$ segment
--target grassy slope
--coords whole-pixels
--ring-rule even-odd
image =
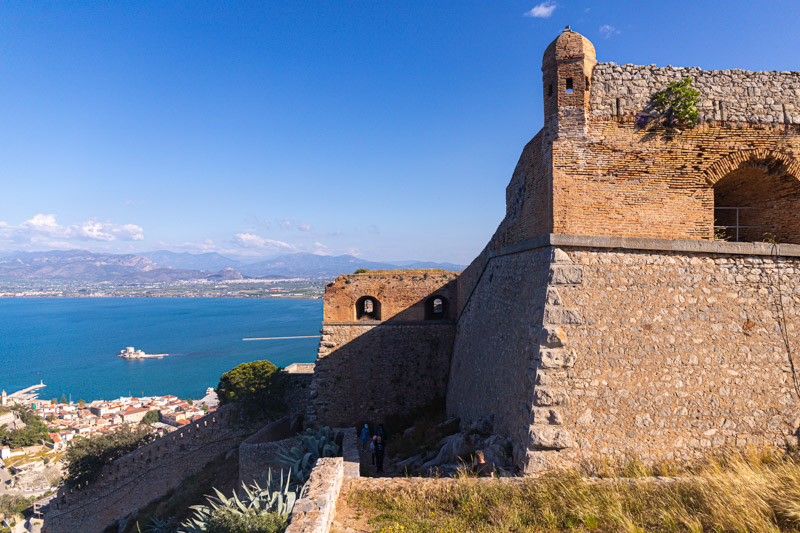
[[[691,470],[688,477],[669,482],[640,479],[586,480],[575,472],[563,472],[517,483],[488,482],[465,478],[446,483],[419,483],[400,490],[393,488],[352,491],[346,502],[360,514],[370,516],[371,530],[383,533],[403,531],[446,533],[453,532],[552,532],[571,531],[680,532],[724,531],[773,532],[779,531],[800,532],[800,462],[789,455],[749,452],[714,457]]]

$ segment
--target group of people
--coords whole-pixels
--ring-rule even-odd
[[[370,434],[369,424],[364,424],[360,435],[362,446],[362,452],[366,453],[369,448],[372,456],[372,464],[376,466],[377,473],[383,473],[386,439],[386,431],[383,424],[379,424],[375,430],[374,434]]]

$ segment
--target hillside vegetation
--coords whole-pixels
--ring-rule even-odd
[[[357,489],[348,496],[348,505],[355,508],[357,513],[372,517],[369,522],[376,531],[383,533],[406,531],[439,533],[454,532],[547,532],[582,531],[643,533],[648,532],[800,532],[800,464],[796,456],[780,452],[749,451],[745,453],[733,452],[712,457],[680,477],[669,480],[642,478],[585,479],[577,472],[556,472],[537,479],[509,482],[501,480],[481,480],[463,477],[448,483],[410,483],[400,489],[396,487]]]

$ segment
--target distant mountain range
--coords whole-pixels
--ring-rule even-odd
[[[125,283],[189,280],[206,278],[208,273],[195,270],[176,269],[158,264],[145,257],[131,254],[112,254],[92,253],[80,250],[29,252],[18,253],[0,259],[0,279],[35,280],[59,280],[99,282],[106,281]]]
[[[188,252],[179,253],[163,250],[147,252],[139,254],[161,265],[182,269],[197,270],[215,272],[227,268],[237,269],[243,263],[214,252],[197,254],[188,253]]]
[[[460,271],[464,266],[447,263],[408,261],[394,263],[369,261],[349,255],[333,256],[324,256],[307,253],[288,254],[271,259],[248,264],[214,253],[193,254],[157,251],[140,254],[115,254],[93,253],[81,250],[68,251],[20,252],[0,257],[0,280],[58,280],[71,281],[133,283],[164,282],[207,279],[216,281],[249,278],[333,278],[343,273],[353,273],[356,269],[383,270],[402,268],[439,268],[447,270]]]

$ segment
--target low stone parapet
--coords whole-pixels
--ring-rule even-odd
[[[334,516],[336,501],[339,495],[344,477],[344,461],[342,457],[334,457],[332,458],[319,458],[311,473],[304,496],[296,502],[291,517],[286,533],[329,533]]]

